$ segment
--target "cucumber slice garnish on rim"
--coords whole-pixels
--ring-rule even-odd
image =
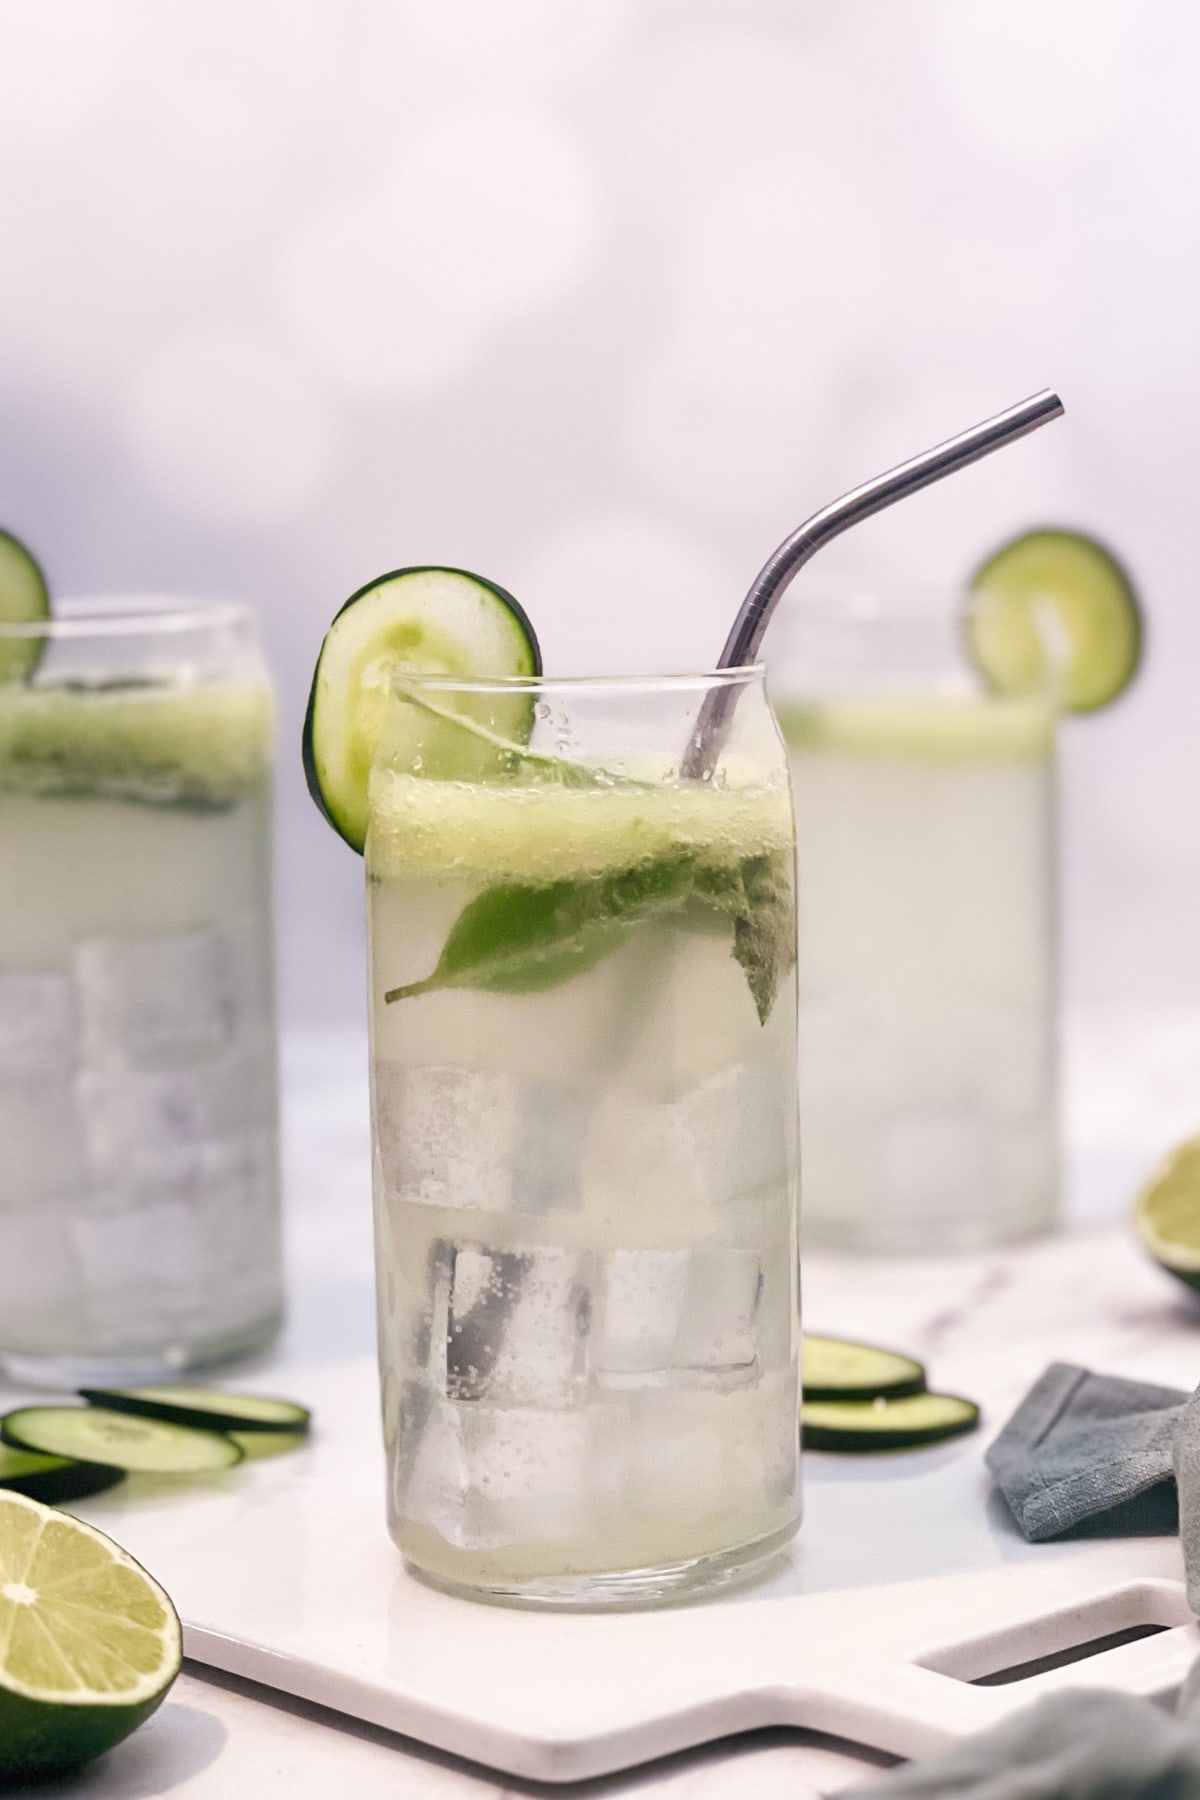
[[[242,1460],[242,1450],[230,1438],[212,1430],[199,1430],[160,1420],[138,1418],[94,1406],[72,1407],[25,1407],[0,1418],[0,1436],[6,1444],[66,1458],[72,1458],[131,1473],[196,1474],[230,1467]]]
[[[29,551],[11,534],[0,529],[0,624],[35,624],[49,617],[50,609],[47,585],[41,569]],[[0,636],[0,683],[27,678],[37,663],[45,641],[39,633],[27,635]]]
[[[362,851],[367,831],[367,784],[372,760],[388,725],[388,752],[396,766],[442,779],[475,779],[498,766],[499,752],[480,737],[414,708],[390,708],[392,680],[400,672],[491,681],[537,676],[541,671],[540,651],[531,624],[516,600],[498,585],[461,569],[418,567],[390,572],[357,591],[335,616],[318,655],[303,731],[303,759],[309,791],[326,818],[353,848]],[[529,692],[483,695],[445,692],[441,704],[481,724],[501,738],[524,744],[532,729],[533,701]]]
[[[923,1393],[927,1384],[924,1367],[911,1357],[879,1347],[805,1332],[803,1338],[803,1393],[806,1401],[872,1400],[880,1396],[893,1399]]]
[[[872,1401],[811,1401],[805,1398],[801,1408],[801,1439],[805,1449],[858,1453],[919,1448],[941,1442],[974,1430],[981,1419],[977,1404],[958,1396],[924,1393],[896,1399],[878,1398]]]
[[[117,1412],[211,1431],[247,1433],[302,1433],[308,1429],[311,1416],[308,1409],[294,1402],[278,1398],[185,1386],[149,1387],[119,1389],[80,1389],[81,1396],[91,1405]]]
[[[1107,705],[1129,685],[1140,663],[1144,633],[1142,613],[1129,574],[1111,552],[1083,533],[1047,528],[1028,532],[1006,544],[985,561],[972,578],[966,628],[972,658],[992,690],[1014,696],[1042,696],[1071,711],[1088,712]]]

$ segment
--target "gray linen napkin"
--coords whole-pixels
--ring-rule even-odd
[[[1175,1496],[1172,1483],[1174,1434],[1188,1395],[1176,1390],[1094,1373],[1067,1363],[1054,1363],[1039,1378],[986,1453],[985,1460],[1023,1535],[1032,1542],[1056,1537],[1116,1514],[1107,1524],[1110,1535],[1139,1535],[1149,1531],[1170,1532],[1176,1528]]]
[[[1103,1529],[1121,1535],[1173,1530],[1177,1510],[1192,1610],[1200,1614],[1200,1390],[1189,1398],[1177,1391],[1095,1374],[1072,1365],[1054,1364],[1036,1383],[985,1455],[987,1463],[1024,1536],[1033,1541]],[[843,1790],[839,1800],[1117,1800],[1200,1800],[1200,1663],[1193,1666],[1174,1715],[1142,1698],[1084,1687],[1043,1699],[989,1730],[958,1743],[926,1760],[903,1767],[867,1787]]]

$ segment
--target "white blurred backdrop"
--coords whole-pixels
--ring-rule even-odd
[[[36,0],[0,0],[0,520],[39,552],[59,593],[176,590],[244,598],[254,605],[281,699],[278,876],[282,1000],[290,1020],[347,1019],[362,1012],[361,866],[319,820],[302,787],[297,735],[322,628],[355,586],[407,561],[465,563],[513,588],[535,618],[551,671],[710,665],[746,583],[780,536],[838,491],[1044,384],[1061,389],[1069,416],[1033,439],[859,529],[821,567],[954,582],[1005,534],[1046,521],[1095,530],[1126,555],[1151,615],[1150,653],[1137,687],[1108,715],[1067,726],[1063,768],[1066,995],[1077,1003],[1200,1004],[1200,745],[1197,505],[1200,9],[1193,0]]]

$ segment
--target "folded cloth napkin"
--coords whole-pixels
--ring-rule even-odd
[[[1115,1536],[1173,1530],[1178,1519],[1192,1610],[1200,1614],[1200,1389],[1193,1395],[1055,1363],[1040,1378],[986,1453],[986,1461],[1023,1535],[1032,1540],[1105,1529]],[[957,1743],[928,1759],[901,1768],[869,1786],[844,1790],[840,1800],[1063,1800],[1200,1800],[1200,1663],[1193,1666],[1174,1716],[1143,1698],[1084,1687],[1048,1697],[1016,1713],[993,1729]]]
[[[1172,1532],[1176,1527],[1173,1451],[1176,1431],[1188,1396],[1178,1390],[1097,1374],[1066,1363],[1054,1363],[1039,1378],[986,1453],[985,1460],[1024,1537],[1035,1542],[1094,1526],[1109,1516],[1110,1535],[1139,1535],[1149,1531]]]

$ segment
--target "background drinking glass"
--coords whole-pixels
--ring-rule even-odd
[[[277,1114],[270,893],[272,695],[248,616],[240,608],[150,601],[63,604],[52,621],[0,630],[0,902],[0,1253],[5,1275],[0,1311],[0,1362],[14,1378],[58,1384],[167,1375],[246,1351],[273,1336],[281,1311]]]
[[[1003,699],[984,691],[966,653],[967,600],[950,594],[871,587],[809,590],[805,585],[780,612],[769,639],[771,690],[789,747],[798,831],[800,1080],[804,1149],[803,1217],[806,1243],[880,1251],[919,1251],[978,1246],[1047,1229],[1054,1220],[1056,1187],[1054,808],[1055,711],[1050,699]]]
[[[433,676],[398,686],[372,778],[367,846],[379,1329],[391,1531],[409,1562],[446,1584],[547,1601],[645,1598],[742,1574],[793,1535],[798,1519],[793,825],[783,747],[757,669],[686,678],[468,683]],[[678,768],[703,700],[720,683],[738,691],[729,743],[710,781],[682,779]]]

